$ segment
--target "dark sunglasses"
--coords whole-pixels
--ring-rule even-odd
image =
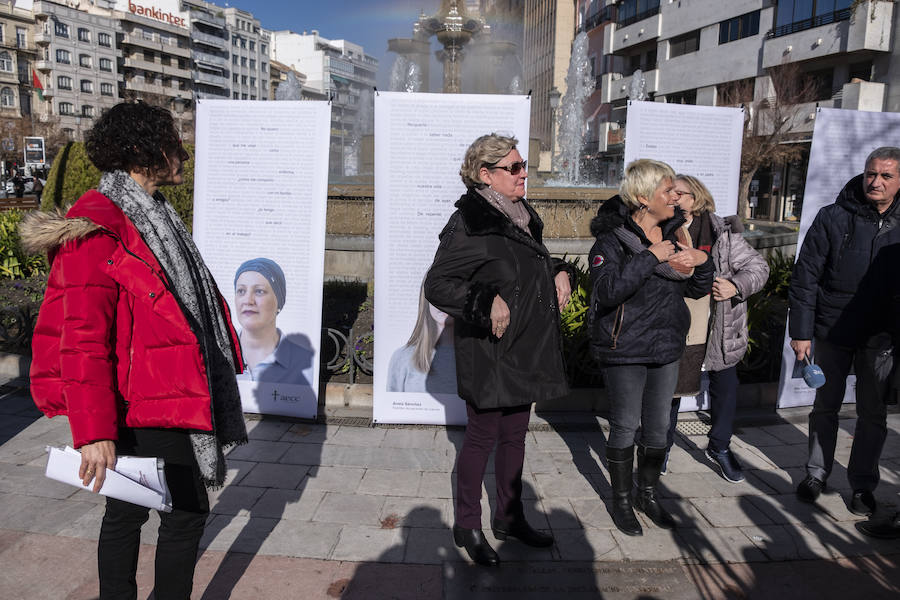
[[[506,171],[514,176],[519,174],[521,170],[526,170],[527,164],[527,160],[519,162],[515,162],[511,164],[506,166],[502,166],[492,165],[486,168],[493,169],[501,169]]]

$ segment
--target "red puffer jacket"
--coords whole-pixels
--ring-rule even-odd
[[[32,212],[20,228],[24,245],[30,250],[47,250],[52,266],[32,342],[31,392],[36,404],[48,417],[67,414],[76,448],[97,440],[116,440],[119,426],[181,428],[208,431],[212,430],[211,401],[204,359],[200,346],[174,295],[169,291],[165,273],[131,221],[106,197],[93,189],[80,198],[65,216]],[[231,332],[235,365],[243,364],[227,305],[220,296]]]

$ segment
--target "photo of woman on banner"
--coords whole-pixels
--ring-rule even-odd
[[[308,344],[302,342],[302,336],[285,335],[276,326],[277,317],[284,307],[286,296],[286,280],[282,268],[273,260],[261,257],[248,260],[239,266],[234,276],[234,306],[240,327],[239,337],[244,359],[244,373],[238,376],[238,380],[301,385],[311,385],[304,371],[310,368],[312,361],[312,352]]]
[[[436,308],[424,298],[424,281],[419,293],[418,317],[408,342],[392,354],[388,370],[387,392],[424,392],[436,394],[456,394],[457,388],[453,337],[454,333],[452,317]]]

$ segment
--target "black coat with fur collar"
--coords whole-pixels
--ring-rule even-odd
[[[659,261],[649,250],[650,242],[630,215],[630,211],[619,196],[615,196],[601,206],[591,224],[591,231],[597,237],[589,256],[592,285],[590,318],[592,355],[602,365],[637,364],[666,364],[680,359],[685,347],[686,336],[690,323],[690,314],[683,297],[698,298],[710,293],[714,275],[713,261],[709,260],[695,268],[692,277],[682,281],[671,280],[654,273]],[[635,234],[647,249],[634,254],[619,240],[614,231],[620,225]],[[661,224],[664,239],[675,241],[676,232],[685,221],[682,211],[676,210],[675,216]]]
[[[425,295],[430,304],[454,317],[455,354],[459,396],[477,408],[499,408],[529,404],[537,400],[559,397],[568,393],[561,347],[561,339],[554,276],[562,270],[570,270],[563,261],[552,258],[542,242],[543,222],[525,200],[521,201],[531,215],[529,236],[473,189],[459,199],[457,208],[440,235],[441,242],[425,281]],[[509,328],[499,340],[491,334],[490,313],[493,299],[498,294],[507,302],[511,314]]]

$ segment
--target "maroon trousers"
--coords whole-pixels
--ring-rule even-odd
[[[530,416],[530,404],[500,409],[478,409],[467,403],[468,424],[466,428],[464,441],[458,457],[457,472],[456,525],[468,529],[481,529],[481,495],[482,483],[489,455],[496,445],[495,472],[497,492],[497,503],[494,519],[508,523],[524,516],[521,499],[522,491],[522,474],[525,446],[525,437]]]

